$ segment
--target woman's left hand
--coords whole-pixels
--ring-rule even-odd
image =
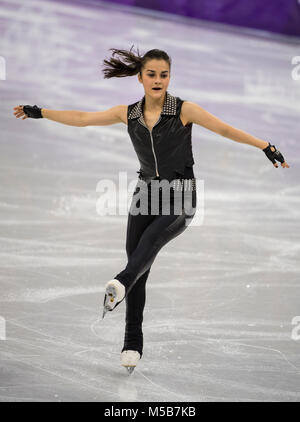
[[[279,161],[280,162],[282,167],[285,168],[289,168],[289,165],[285,162],[284,158],[280,152],[280,151],[276,149],[275,145],[271,145],[269,141],[269,145],[265,148],[264,147],[263,151],[271,162],[273,163],[274,167],[278,168],[278,165],[275,160]]]

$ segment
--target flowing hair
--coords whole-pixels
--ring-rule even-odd
[[[153,59],[164,60],[168,62],[170,69],[171,67],[171,59],[167,53],[163,51],[158,49],[154,49],[150,50],[142,56],[139,52],[138,47],[136,54],[132,52],[133,44],[129,51],[120,49],[111,48],[112,52],[113,50],[112,57],[108,60],[105,59],[103,62],[104,69],[101,70],[104,74],[104,78],[121,77],[133,76],[139,73],[141,74],[144,67],[147,61]],[[119,56],[118,58],[115,58],[115,54]],[[123,60],[119,58],[122,56]]]

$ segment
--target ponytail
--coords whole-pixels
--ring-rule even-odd
[[[103,61],[106,67],[102,70],[104,74],[104,78],[121,77],[132,76],[136,74],[141,70],[142,60],[142,55],[141,57],[138,50],[136,55],[132,51],[133,45],[129,51],[125,50],[117,49],[113,48],[109,49],[113,51],[112,56],[109,60],[105,60]],[[119,56],[123,57],[123,61],[118,58],[113,58],[116,54]]]
[[[132,52],[133,44],[129,51],[127,50],[122,50],[113,48],[109,49],[113,51],[112,56],[109,60],[103,60],[104,68],[102,71],[104,74],[104,78],[123,77],[132,76],[142,72],[142,69],[145,65],[148,60],[154,59],[163,60],[167,61],[171,69],[171,59],[168,54],[161,50],[155,49],[149,51],[143,56],[141,56],[138,49],[136,54]],[[123,57],[123,61],[119,58],[115,58],[116,53],[119,57]]]

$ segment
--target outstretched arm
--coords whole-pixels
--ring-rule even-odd
[[[14,107],[14,114],[16,118],[22,117],[22,121],[28,118],[45,118],[64,124],[74,126],[79,126],[77,127],[83,126],[82,121],[82,114],[83,112],[75,110],[53,110],[42,108],[35,106],[26,105],[26,106],[21,105]]]
[[[185,101],[182,106],[182,113],[185,119],[189,123],[194,123],[202,126],[212,131],[237,142],[244,143],[260,148],[262,150],[266,149],[269,145],[269,142],[255,137],[239,129],[233,127],[218,118],[205,110],[197,104],[189,101]],[[289,167],[287,162],[281,163],[282,167]],[[274,146],[271,146],[271,152],[277,151]],[[273,165],[277,167],[274,160]]]
[[[118,123],[123,123],[127,124],[127,113],[128,105],[117,105],[105,111],[93,112],[83,112],[82,117],[83,126],[101,126],[110,125]]]
[[[36,107],[20,105],[14,108],[16,118],[22,117],[23,120],[29,117],[34,118],[46,118],[63,124],[80,127],[95,125],[103,126],[122,122],[126,123],[127,109],[126,111],[127,106],[123,105],[115,106],[105,111],[93,112],[88,112],[73,110],[53,110]]]

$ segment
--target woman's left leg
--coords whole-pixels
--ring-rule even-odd
[[[142,330],[143,314],[146,297],[146,282],[150,271],[150,267],[144,274],[142,274],[133,288],[127,294],[125,299],[126,301],[125,328],[124,345],[122,351],[127,350],[135,350],[139,352],[142,357],[143,351],[143,334]],[[138,214],[137,215],[131,214],[131,207],[130,209],[127,223],[126,246],[126,250],[128,261],[136,248],[143,233],[149,225],[154,220],[155,216]],[[132,207],[134,202],[133,200]],[[136,195],[137,190],[135,192]]]
[[[125,286],[127,294],[128,294],[135,284],[138,279],[150,268],[161,248],[184,231],[190,223],[195,213],[196,205],[196,189],[184,198],[184,206],[181,214],[160,215],[156,215],[154,219],[143,232],[135,249],[128,259],[128,262],[125,269],[116,275],[114,278],[120,281]]]
[[[126,307],[125,328],[124,345],[122,351],[127,350],[137,350],[142,357],[143,351],[143,332],[142,330],[143,314],[146,298],[146,282],[149,275],[150,267],[137,281],[129,293],[126,297]]]

